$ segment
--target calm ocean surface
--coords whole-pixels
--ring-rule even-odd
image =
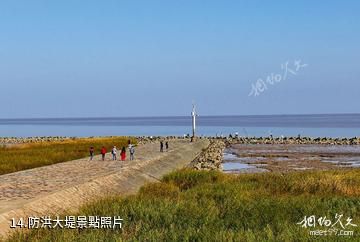
[[[46,119],[0,119],[0,136],[5,137],[54,136],[86,136],[135,135],[139,136],[144,135],[182,135],[191,133],[191,116],[187,117],[149,117],[127,118],[68,118]],[[322,115],[268,115],[246,116],[199,116],[197,119],[197,134],[206,136],[227,135],[237,133],[242,136],[268,136],[271,134],[274,136],[298,136],[296,135],[316,137],[324,136],[331,137],[349,137],[360,136],[360,114],[324,114]]]

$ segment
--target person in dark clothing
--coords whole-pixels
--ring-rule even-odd
[[[89,154],[90,152],[90,160],[93,160],[94,154],[94,147],[90,147]]]
[[[164,152],[163,151],[164,146],[163,141],[160,141],[160,152]]]
[[[106,148],[103,146],[101,150],[102,160],[103,162],[105,159],[105,155],[107,152]]]
[[[166,141],[165,146],[167,152],[169,148],[169,146],[168,141]]]

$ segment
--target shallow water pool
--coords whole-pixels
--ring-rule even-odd
[[[263,172],[267,171],[266,169],[258,168],[254,165],[252,165],[245,163],[246,161],[255,160],[256,160],[256,157],[239,157],[234,154],[230,153],[232,151],[226,150],[223,154],[223,161],[222,165],[224,173],[248,173]]]

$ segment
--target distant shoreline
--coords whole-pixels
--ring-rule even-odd
[[[339,137],[340,138],[326,137],[293,137],[295,136],[273,137],[269,136],[265,137],[251,137],[231,136],[232,135],[224,137],[208,136],[201,136],[196,138],[203,139],[215,139],[224,140],[228,145],[233,144],[302,144],[315,145],[319,144],[324,145],[360,145],[360,137],[345,138]],[[81,137],[50,136],[44,137],[26,137],[22,138],[14,137],[0,137],[0,145],[8,145],[17,144],[34,143],[55,142],[59,142],[68,140],[89,139],[93,138],[95,139],[102,138],[125,137],[130,137],[135,138],[141,143],[152,142],[156,142],[165,139],[187,139],[190,141],[190,136],[183,137],[185,136],[103,136]]]

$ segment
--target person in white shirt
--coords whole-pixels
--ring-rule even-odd
[[[133,145],[129,145],[130,160],[134,160],[134,157],[135,149]]]
[[[117,159],[116,154],[117,156],[117,150],[116,146],[114,146],[111,153],[112,153],[113,160],[116,160]]]

